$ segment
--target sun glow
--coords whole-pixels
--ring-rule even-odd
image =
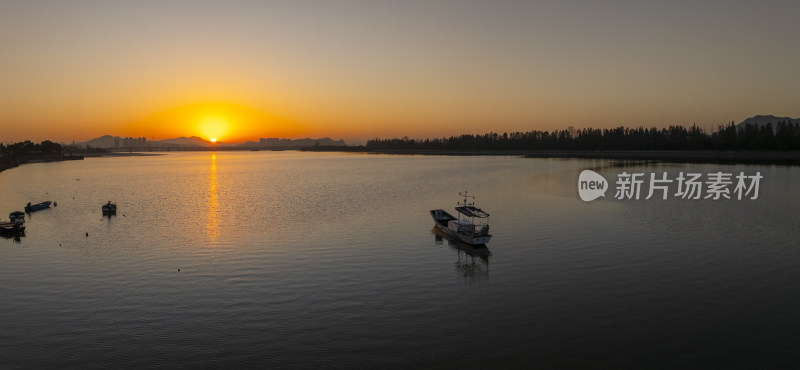
[[[216,116],[209,116],[201,119],[198,125],[198,130],[213,142],[215,142],[218,138],[223,137],[230,131],[231,125],[230,121],[226,117]]]
[[[156,139],[161,139],[185,136],[198,136],[205,140],[217,139],[218,141],[232,142],[251,141],[267,137],[290,137],[300,135],[304,129],[297,124],[249,107],[226,103],[198,103],[178,107],[164,111],[128,125],[126,129],[126,135],[152,137]]]
[[[212,138],[209,140],[213,143],[217,142],[217,139],[216,138]]]

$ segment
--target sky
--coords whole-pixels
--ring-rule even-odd
[[[800,117],[800,19],[800,1],[412,1],[331,1],[155,1],[0,0],[0,143],[26,140],[83,141],[106,134],[160,139],[182,136],[219,137],[220,141],[238,142],[267,137],[329,137],[357,144],[376,137],[438,137],[469,133],[504,132],[592,127],[698,125],[706,129],[759,114]]]

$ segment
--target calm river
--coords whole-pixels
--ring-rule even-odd
[[[0,239],[0,368],[84,369],[165,367],[418,368],[797,368],[800,364],[800,167],[675,164],[622,164],[606,160],[530,159],[498,156],[480,157],[408,156],[260,151],[172,153],[160,156],[99,158],[56,163],[29,164],[0,173],[0,217],[31,202],[54,200],[58,206],[28,215],[25,237]],[[761,174],[758,199],[652,199],[615,199],[614,186],[619,173],[665,174],[674,179],[679,172],[710,173]],[[486,249],[470,249],[435,234],[429,209],[442,208],[452,213],[464,189],[477,196],[477,205],[489,212],[493,238]],[[591,168],[610,181],[607,196],[587,203],[578,198],[578,175]],[[108,200],[118,203],[118,215],[104,218],[99,207]]]

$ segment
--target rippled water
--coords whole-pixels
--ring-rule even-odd
[[[28,215],[26,237],[0,241],[0,368],[279,367],[514,367],[739,368],[796,367],[800,362],[800,263],[797,186],[800,176],[798,167],[659,164],[621,166],[613,161],[471,157],[400,156],[284,152],[177,153],[148,157],[89,158],[81,161],[27,165],[0,173],[0,210],[3,216],[30,201],[54,200],[59,206]],[[764,176],[758,200],[614,200],[580,201],[576,184],[579,171],[591,168],[611,179],[621,172],[760,172]],[[479,205],[491,213],[493,238],[486,250],[466,248],[434,234],[429,208],[452,209],[465,189],[477,195]],[[103,218],[99,207],[108,200],[117,201],[118,216]]]

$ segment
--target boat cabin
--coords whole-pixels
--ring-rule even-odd
[[[448,223],[448,228],[461,234],[468,235],[489,235],[488,217],[491,215],[481,209],[471,205],[464,205],[455,208],[459,215],[459,219],[450,221]]]

